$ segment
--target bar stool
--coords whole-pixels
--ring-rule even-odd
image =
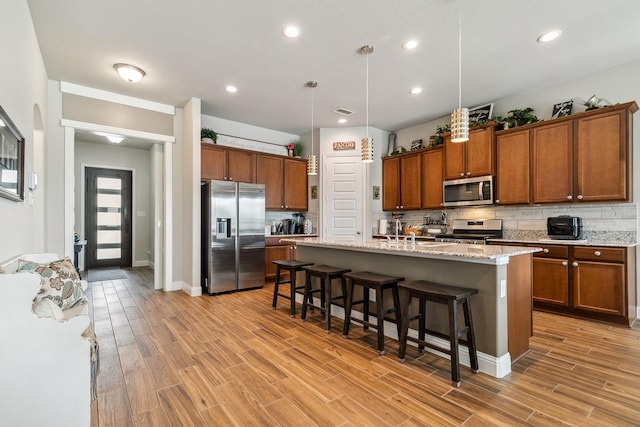
[[[276,309],[278,296],[289,299],[291,304],[290,309],[290,313],[291,317],[295,317],[296,306],[295,293],[304,293],[304,286],[296,286],[296,273],[302,270],[303,267],[312,265],[315,263],[293,260],[277,260],[272,263],[276,265],[276,277],[274,287],[274,291],[272,304],[272,308]],[[279,285],[290,283],[290,290],[289,294],[279,293]],[[285,270],[289,272],[289,280],[281,281],[281,270]]]
[[[351,320],[361,322],[365,331],[370,327],[377,328],[377,349],[380,355],[384,355],[384,316],[390,313],[394,313],[398,334],[400,337],[400,329],[401,323],[399,295],[398,292],[398,282],[404,281],[404,277],[392,276],[388,276],[366,271],[361,272],[345,273],[344,277],[348,279],[347,284],[347,293],[345,309],[345,319],[343,331],[343,337],[347,339],[349,331]],[[369,289],[375,289],[376,311],[377,323],[373,323],[369,322],[369,314]],[[383,302],[384,290],[391,290],[394,302],[394,307],[386,310],[383,309]],[[351,317],[351,312],[353,305],[363,304],[363,320]],[[358,301],[353,301],[354,289],[356,285],[362,286],[363,290],[363,299]]]
[[[331,329],[331,309],[333,301],[341,298],[346,305],[345,299],[347,294],[344,273],[348,273],[352,269],[346,269],[324,265],[303,266],[303,270],[306,272],[305,289],[305,296],[303,300],[303,304],[301,318],[302,322],[306,320],[307,309],[308,305],[321,309],[325,316],[325,329],[326,333],[330,333]],[[332,288],[331,284],[333,279],[341,279],[342,296],[332,297]],[[320,288],[313,290],[311,286],[311,276],[320,278]],[[314,305],[313,294],[320,293],[320,305]]]
[[[459,387],[461,383],[460,379],[459,356],[459,341],[468,345],[471,369],[474,373],[478,373],[478,363],[470,304],[470,297],[478,293],[478,289],[451,286],[420,280],[403,282],[397,286],[403,295],[400,308],[402,315],[402,326],[399,341],[399,349],[398,358],[400,362],[405,362],[406,349],[408,340],[418,343],[419,350],[423,350],[425,346],[450,355],[451,363],[451,377],[453,385]],[[447,337],[447,335],[437,332],[426,327],[426,301],[447,305],[449,330],[448,337],[451,348],[447,349],[425,341],[425,335],[440,337]],[[418,338],[408,336],[409,321],[419,318]],[[412,298],[419,298],[419,313],[411,318],[409,311]],[[458,304],[462,303],[465,325],[458,325]],[[466,341],[459,338],[466,335]]]

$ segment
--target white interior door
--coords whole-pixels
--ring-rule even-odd
[[[326,190],[323,213],[323,236],[327,239],[338,241],[353,242],[362,241],[363,236],[362,229],[363,208],[362,173],[362,164],[359,157],[326,157],[325,162],[325,172],[327,177],[323,186]]]

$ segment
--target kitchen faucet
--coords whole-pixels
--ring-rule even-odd
[[[399,230],[401,227],[401,222],[399,218],[396,218],[396,230],[395,237],[396,243],[399,243]]]

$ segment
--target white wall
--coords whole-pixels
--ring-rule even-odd
[[[46,71],[35,34],[27,2],[23,0],[7,0],[2,2],[2,12],[0,16],[0,40],[5,41],[0,61],[1,76],[0,83],[0,104],[25,138],[25,174],[35,171],[34,157],[42,158],[43,154],[34,155],[34,109],[36,105],[43,115],[42,123],[46,125],[47,77]],[[42,186],[33,192],[33,205],[29,205],[30,191],[25,189],[25,202],[16,202],[0,197],[0,254],[0,261],[22,253],[44,250],[42,236],[34,237],[34,230],[42,231],[42,213],[38,214],[35,207],[45,203],[44,190]],[[38,171],[42,180],[45,171]]]
[[[151,173],[150,164],[151,154],[150,150],[125,147],[109,144],[99,144],[80,141],[81,136],[77,136],[75,144],[75,170],[74,207],[75,217],[74,232],[78,234],[84,239],[86,238],[84,229],[83,206],[86,202],[83,167],[102,167],[110,169],[116,169],[131,170],[133,178],[133,213],[133,247],[132,260],[133,266],[148,266],[149,262],[153,236],[149,233],[153,210],[150,197],[151,189]]]

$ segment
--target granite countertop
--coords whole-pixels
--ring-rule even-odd
[[[456,261],[479,263],[499,265],[508,263],[509,257],[537,252],[542,250],[538,248],[518,246],[488,245],[480,245],[423,241],[418,241],[414,244],[401,242],[400,243],[375,240],[358,243],[339,241],[330,241],[313,238],[295,239],[297,246],[321,247],[377,253],[382,253],[399,256],[407,256],[421,258],[432,258]]]
[[[544,238],[538,239],[489,239],[489,242],[509,245],[509,243],[533,244],[548,245],[584,246],[617,247],[632,247],[637,246],[637,242],[609,241],[589,240],[585,239],[575,240],[564,240]]]

